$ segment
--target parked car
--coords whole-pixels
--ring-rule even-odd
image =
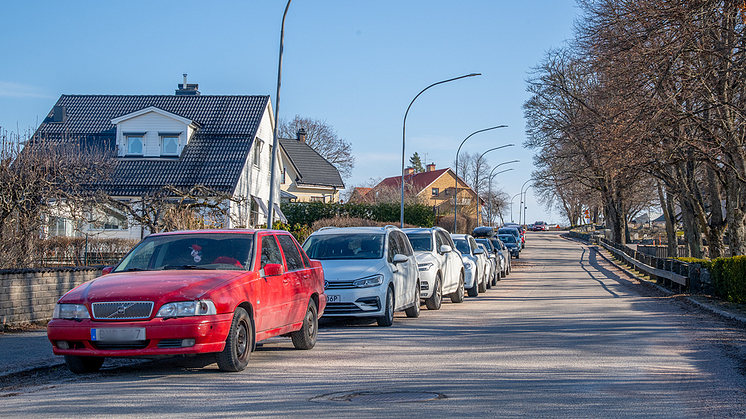
[[[493,285],[497,285],[496,284],[497,279],[495,277],[498,270],[498,261],[496,260],[496,256],[493,251],[490,250],[487,245],[478,242],[477,245],[484,250],[484,254],[487,258],[489,271],[486,275],[486,289],[490,289]]]
[[[392,326],[394,319],[394,312],[404,310],[408,317],[418,317],[420,313],[420,283],[417,261],[407,236],[398,228],[393,226],[384,227],[365,227],[323,228],[315,232],[304,242],[303,247],[310,257],[320,261],[324,269],[326,280],[327,304],[325,316],[332,317],[348,316],[357,317],[375,317],[380,326]]]
[[[442,296],[449,296],[452,302],[457,303],[463,302],[465,290],[464,285],[464,267],[462,258],[455,246],[448,232],[439,226],[431,228],[411,228],[403,230],[412,245],[418,264],[420,279],[420,298],[424,300],[427,308],[431,310],[438,310],[441,306]]]
[[[486,272],[488,263],[483,250],[479,247],[473,237],[467,234],[451,234],[451,237],[458,251],[461,253],[465,269],[465,285],[468,297],[476,297],[481,292],[486,292]]]
[[[491,243],[496,247],[503,258],[505,262],[505,270],[502,276],[505,277],[509,275],[512,269],[511,262],[512,256],[510,251],[500,239],[499,239],[497,235],[490,238]]]
[[[103,276],[78,286],[61,297],[55,306],[53,316],[47,327],[47,334],[56,355],[64,355],[67,366],[75,373],[97,372],[106,357],[133,357],[214,353],[220,371],[239,371],[245,368],[257,342],[270,337],[289,334],[297,349],[313,349],[317,336],[317,322],[326,307],[322,263],[309,259],[289,232],[272,230],[205,230],[152,234],[145,238],[113,268],[105,268]]]
[[[525,230],[523,226],[519,224],[515,223],[506,223],[502,226],[504,227],[508,227],[515,228],[519,231],[520,238],[521,248],[522,250],[526,245]]]
[[[503,234],[498,234],[498,238],[509,250],[512,256],[517,259],[520,258],[520,246],[518,241],[514,235],[509,233]]]
[[[514,236],[516,240],[518,246],[518,250],[521,251],[524,246],[522,237],[520,231],[517,227],[502,227],[498,229],[498,235],[506,234],[510,234]]]
[[[490,285],[495,286],[500,279],[505,276],[504,273],[507,268],[507,264],[505,261],[505,256],[495,247],[490,239],[485,237],[480,238],[475,238],[478,244],[484,246],[489,255],[494,261],[493,273]]]
[[[474,228],[472,235],[478,243],[485,243],[489,242],[492,245],[487,247],[489,251],[496,253],[499,263],[499,269],[497,269],[495,281],[508,275],[510,270],[510,264],[511,256],[508,250],[496,236],[496,232],[494,228],[487,226],[483,226]]]

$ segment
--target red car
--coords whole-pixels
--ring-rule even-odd
[[[257,342],[277,335],[289,335],[296,349],[311,349],[316,343],[318,321],[327,306],[321,262],[311,260],[289,232],[270,230],[205,230],[152,234],[143,240],[114,268],[105,268],[103,276],[83,284],[66,293],[56,305],[46,332],[56,355],[64,355],[67,366],[75,373],[97,372],[106,357],[148,357],[166,355],[214,353],[220,371],[239,371],[244,369]]]

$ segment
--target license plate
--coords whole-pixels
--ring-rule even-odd
[[[336,303],[341,302],[341,296],[339,295],[327,295],[327,303]]]
[[[141,341],[146,340],[145,333],[145,328],[93,328],[91,331],[91,341]]]

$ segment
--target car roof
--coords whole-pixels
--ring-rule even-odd
[[[392,226],[387,226],[383,227],[335,227],[323,228],[312,233],[312,235],[325,235],[348,234],[363,234],[380,233],[384,234],[389,229],[399,230],[399,228]]]
[[[183,230],[166,232],[154,233],[147,237],[154,236],[178,235],[185,234],[253,234],[260,231],[266,231],[290,234],[286,231],[282,230],[271,230],[249,229],[205,229],[201,230]]]
[[[408,234],[411,233],[428,233],[436,229],[432,228],[406,228],[401,230],[403,231],[403,232]]]
[[[472,236],[468,234],[451,234],[451,237],[454,239],[467,239]]]

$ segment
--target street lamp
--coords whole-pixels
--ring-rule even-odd
[[[518,195],[522,195],[522,193],[518,193],[520,194],[515,194],[511,199],[511,203],[510,201],[511,207],[511,223],[514,222],[513,215],[513,202],[514,198],[518,196]]]
[[[479,163],[484,155],[491,151],[510,146],[514,146],[514,144],[509,144],[502,146],[493,148],[486,151],[481,154],[476,160],[476,166],[475,187],[475,191],[477,194],[477,199],[479,199]],[[477,222],[481,224],[481,207],[480,202],[477,202]],[[489,181],[489,176],[488,179]]]
[[[469,138],[478,133],[495,129],[507,127],[506,125],[500,125],[498,126],[492,127],[476,131],[472,133],[463,140],[460,145],[457,151],[456,156],[455,178],[454,205],[454,226],[453,233],[456,234],[457,232],[457,211],[458,179],[459,181],[458,172],[458,159],[460,152],[460,150],[463,145]],[[507,145],[498,148],[506,147]]]
[[[415,100],[424,92],[430,88],[437,85],[469,77],[478,76],[482,73],[471,73],[469,74],[437,82],[428,86],[419,92],[410,103],[405,113],[403,124],[402,156],[401,173],[401,190],[400,213],[400,227],[403,228],[404,220],[404,184],[405,156],[406,120],[410,109]]]
[[[526,223],[527,225],[526,214],[526,208],[527,210],[526,201],[526,197],[528,189],[532,187],[534,185],[530,185],[525,189],[524,194],[524,199],[523,197],[524,203],[523,209],[524,213],[524,223]]]
[[[292,0],[288,0],[282,19],[281,30],[279,54],[278,72],[277,83],[276,98],[275,115],[274,113],[275,123],[273,137],[273,142],[270,172],[270,193],[268,205],[267,224],[267,228],[273,228],[274,198],[276,191],[276,187],[275,183],[276,175],[275,166],[277,161],[278,139],[279,111],[281,79],[282,62],[284,43],[284,29],[286,16]]]
[[[519,224],[521,224],[521,209],[522,208],[524,203],[524,199],[523,195],[524,189],[523,189],[526,184],[532,180],[530,179],[528,179],[521,187],[521,193],[520,191],[521,197],[521,208],[520,207],[519,210]]]
[[[510,164],[520,162],[520,160],[514,160],[510,161],[503,162],[493,167],[488,178],[488,210],[490,214],[490,218],[492,217],[491,202],[491,190],[492,178],[498,174],[503,173],[514,169],[509,169],[503,170],[493,175],[494,170],[501,166],[506,164]]]

